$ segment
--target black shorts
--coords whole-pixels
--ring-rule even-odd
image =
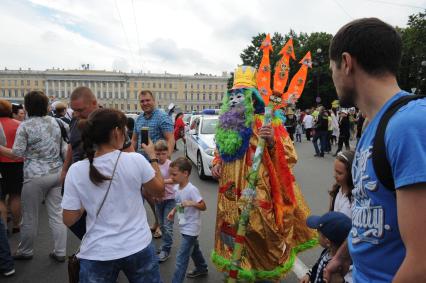
[[[23,162],[17,163],[13,163],[1,162],[0,165],[1,180],[0,178],[1,191],[0,198],[4,200],[6,196],[12,194],[16,194],[20,195],[22,190],[23,182]]]

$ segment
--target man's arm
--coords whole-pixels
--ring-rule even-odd
[[[426,230],[426,183],[418,183],[420,184],[411,185],[398,189],[397,190],[397,201],[398,223],[402,239],[406,248],[406,256],[393,281],[394,283],[411,282],[426,282],[426,244],[425,240]]]
[[[63,184],[65,180],[66,175],[70,166],[71,166],[72,162],[72,146],[69,144],[67,148],[66,156],[64,161],[60,177],[60,181],[62,185]]]
[[[163,132],[163,134],[167,143],[168,147],[169,156],[171,157],[173,153],[174,149],[175,142],[174,137],[174,136],[173,132]]]

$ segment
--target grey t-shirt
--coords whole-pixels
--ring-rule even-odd
[[[12,151],[15,155],[25,158],[24,163],[24,177],[25,179],[43,176],[44,175],[58,172],[61,169],[63,162],[60,155],[60,144],[62,141],[61,131],[57,121],[48,115],[43,117],[31,117],[21,123],[17,130],[15,140]]]

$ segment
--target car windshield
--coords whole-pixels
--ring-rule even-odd
[[[201,132],[201,134],[215,134],[217,125],[218,124],[218,120],[217,118],[215,119],[207,119],[203,120]]]

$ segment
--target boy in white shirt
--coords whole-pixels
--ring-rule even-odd
[[[185,275],[187,269],[190,257],[193,259],[195,266],[194,270],[186,274],[187,278],[194,278],[208,274],[208,268],[199,246],[198,240],[198,236],[201,230],[201,211],[206,211],[206,205],[200,194],[199,190],[188,181],[191,173],[192,165],[188,159],[181,157],[170,163],[170,177],[174,183],[178,184],[175,188],[175,195],[176,207],[169,213],[168,218],[172,220],[176,213],[178,214],[179,226],[182,236],[181,245],[176,258],[176,268],[173,276],[172,283],[180,283],[184,281]]]

